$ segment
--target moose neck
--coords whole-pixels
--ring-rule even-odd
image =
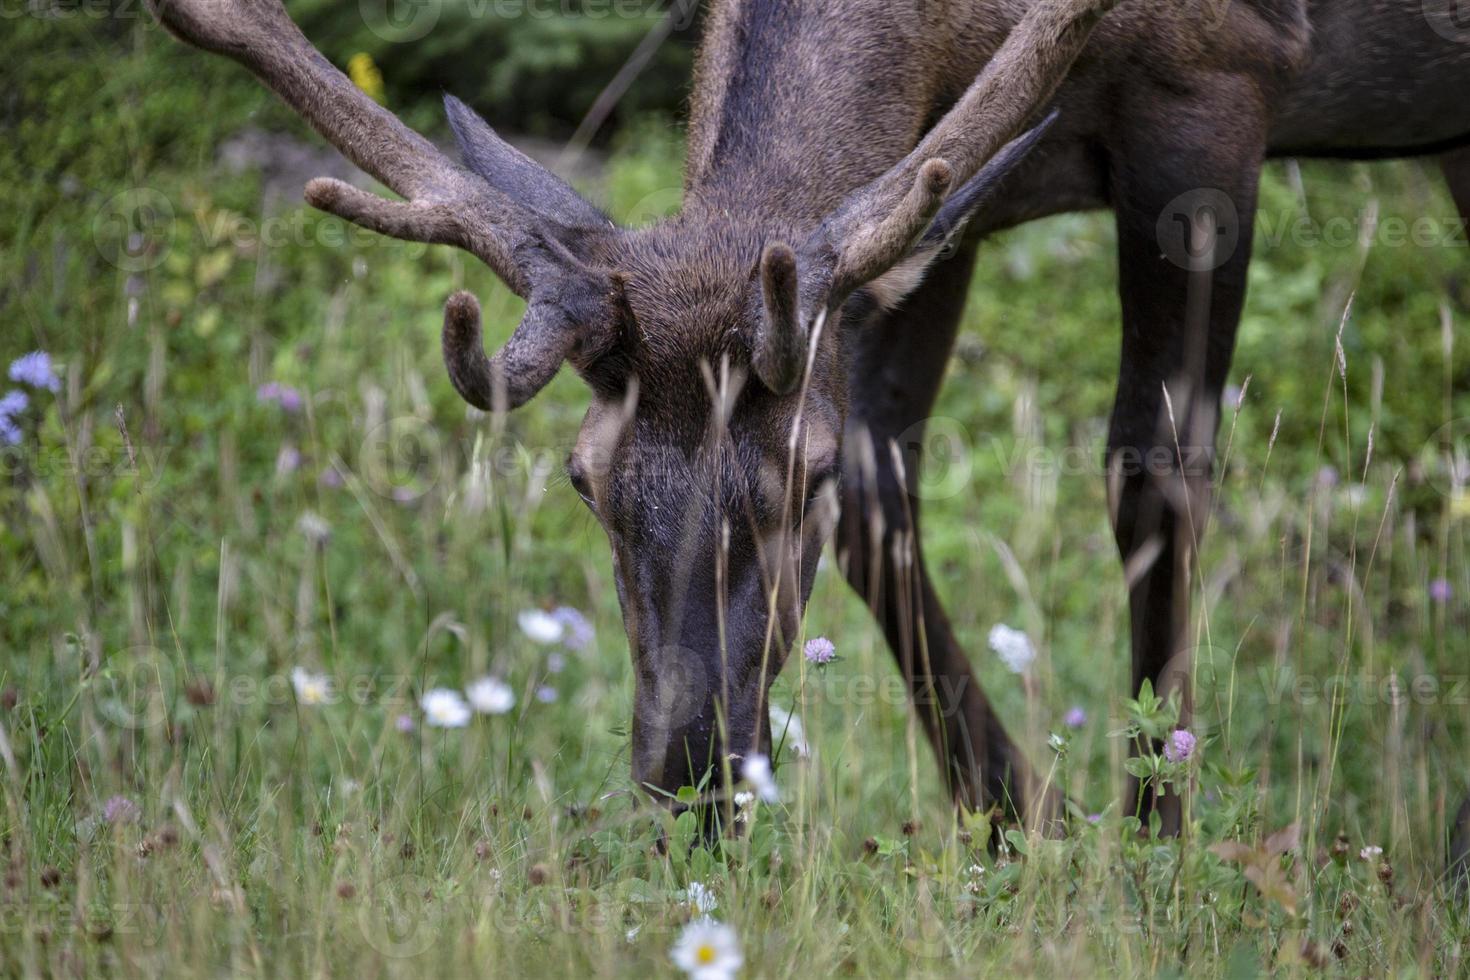
[[[939,67],[944,61],[942,46],[909,4],[875,0],[726,0],[710,15],[696,73],[686,177],[687,209],[738,214],[800,224],[814,224],[852,191],[885,172],[917,143],[932,120],[943,86]]]

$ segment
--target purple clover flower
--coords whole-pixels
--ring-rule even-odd
[[[827,637],[816,637],[807,641],[804,647],[804,656],[808,663],[819,666],[824,666],[831,663],[836,657],[835,645]]]
[[[1164,749],[1164,754],[1167,761],[1173,763],[1181,763],[1191,758],[1197,745],[1197,739],[1192,733],[1185,729],[1175,729],[1167,738]]]
[[[396,717],[394,724],[397,731],[406,734],[412,733],[416,727],[415,719],[410,714],[401,714]]]
[[[1454,594],[1451,584],[1446,578],[1440,577],[1433,580],[1429,586],[1429,596],[1434,603],[1443,604],[1448,603]]]
[[[274,381],[261,385],[257,390],[257,400],[264,404],[277,404],[285,411],[289,413],[299,412],[303,404],[303,398],[300,392],[295,388]]]
[[[1065,726],[1072,729],[1079,729],[1087,723],[1088,717],[1086,712],[1081,706],[1074,706],[1066,712],[1063,721]]]
[[[103,819],[110,824],[115,825],[137,821],[142,815],[140,806],[128,797],[120,795],[114,795],[105,801],[102,810]]]
[[[17,358],[9,367],[9,378],[13,381],[53,392],[59,391],[60,381],[53,368],[50,356],[47,352],[37,350]]]

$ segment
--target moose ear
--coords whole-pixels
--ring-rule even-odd
[[[1058,117],[1058,110],[1052,110],[1040,123],[1005,146],[969,181],[949,195],[926,232],[918,240],[909,255],[862,288],[882,311],[893,309],[920,284],[931,265],[960,236],[969,220],[985,205],[994,199],[1002,183],[1029,155]]]
[[[570,228],[610,227],[612,223],[602,212],[584,199],[566,182],[507,143],[473,110],[454,96],[445,94],[444,103],[449,122],[466,165],[492,186],[543,217]]]

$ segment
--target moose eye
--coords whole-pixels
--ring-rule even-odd
[[[586,472],[580,461],[574,457],[570,457],[566,464],[566,471],[571,485],[589,508],[596,512],[596,504],[592,494],[592,488]]]

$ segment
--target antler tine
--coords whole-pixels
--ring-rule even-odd
[[[362,92],[311,45],[278,0],[148,0],[156,17],[171,33],[200,48],[229,57],[245,65],[343,155],[407,200],[393,202],[336,180],[317,180],[308,185],[307,200],[314,206],[384,234],[408,240],[459,246],[481,258],[518,294],[527,296],[533,283],[512,256],[534,225],[533,216],[481,179],[448,160],[436,147]]]
[[[1030,8],[961,99],[898,165],[850,198],[823,225],[803,252],[833,256],[835,263],[828,305],[836,305],[850,292],[899,259],[928,226],[949,186],[962,186],[1029,121],[1058,88],[1099,19],[1120,0],[1040,0]]]

